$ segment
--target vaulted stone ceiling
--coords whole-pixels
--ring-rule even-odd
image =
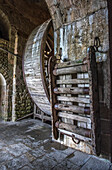
[[[30,20],[30,21],[36,25],[40,25],[41,24],[46,20],[49,18],[50,18],[50,16],[47,5],[45,1],[46,0],[0,0],[0,1],[3,5],[7,5],[10,6],[10,7],[14,13],[13,9],[14,10],[15,9],[22,15],[26,18]]]

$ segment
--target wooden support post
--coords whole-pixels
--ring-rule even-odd
[[[89,76],[90,92],[90,101],[91,99],[90,109],[92,125],[92,143],[95,154],[99,155],[100,153],[100,144],[101,146],[100,139],[100,118],[99,103],[99,99],[98,84],[98,80],[97,75],[98,77],[97,71],[96,58],[95,54],[95,50],[93,46],[92,45],[89,49],[88,58],[88,70]]]
[[[50,57],[49,62],[49,67],[48,65],[49,69],[49,78],[50,92],[50,99],[51,107],[52,115],[52,119],[53,133],[54,139],[56,139],[57,141],[58,137],[58,130],[55,125],[55,124],[58,120],[58,117],[57,112],[54,107],[54,104],[57,103],[57,99],[55,94],[53,90],[55,88],[56,82],[56,77],[52,74],[54,69],[54,67],[56,63],[56,57],[54,56],[52,57]]]
[[[34,112],[33,117],[35,120],[36,110],[36,105],[34,103]]]
[[[41,117],[43,124],[44,122],[44,112],[41,111]]]

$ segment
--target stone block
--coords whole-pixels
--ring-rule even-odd
[[[11,148],[6,148],[7,151],[14,156],[17,157],[21,155],[22,155],[30,150],[30,148],[21,143],[16,143],[18,144],[14,144],[9,147]]]
[[[80,170],[91,170],[89,169],[94,170],[101,170],[99,169],[104,170],[109,170],[110,164],[107,160],[103,160],[105,161],[100,160],[100,158],[91,157],[87,162]]]
[[[40,159],[37,159],[33,162],[33,166],[35,167],[39,167],[37,168],[43,170],[48,169],[52,169],[55,165],[56,167],[57,162],[52,158],[49,158],[45,156]]]
[[[15,170],[15,169],[19,169],[26,165],[30,165],[31,167],[29,160],[23,155],[19,157],[14,159],[13,160],[8,162],[7,165],[8,169]]]
[[[67,155],[59,151],[54,151],[56,152],[53,152],[47,155],[48,157],[52,158],[58,163],[62,162],[67,156]]]
[[[4,150],[0,152],[0,164],[5,163],[5,162],[13,159],[13,156],[9,153],[6,151]]]
[[[52,169],[55,170],[63,170],[61,169],[66,170],[79,170],[80,168],[72,163],[72,162],[65,160],[67,161],[63,161]]]
[[[88,160],[91,156],[87,154],[77,151],[73,154],[75,155],[68,160],[70,161],[76,165],[79,166],[83,166]]]

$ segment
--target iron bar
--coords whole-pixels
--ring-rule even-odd
[[[0,46],[0,50],[4,51],[11,54],[12,55],[17,57],[21,57],[19,55],[12,53],[12,52],[5,49],[1,47]]]

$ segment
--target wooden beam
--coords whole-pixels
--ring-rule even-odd
[[[81,62],[77,61],[70,61],[66,62],[60,63],[56,65],[55,64],[55,68],[65,68],[70,67],[83,65],[84,64],[80,61]]]
[[[70,111],[75,113],[86,114],[90,114],[90,109],[88,108],[81,107],[73,105],[69,105],[59,104],[55,104],[54,107],[56,110],[66,111]]]
[[[90,104],[90,99],[85,98],[81,97],[83,98],[79,97],[76,97],[66,96],[57,96],[57,100],[60,101],[74,102],[84,103],[87,104],[85,103]]]
[[[65,135],[73,137],[71,136],[76,136],[74,137],[82,141],[89,143],[91,142],[91,139],[80,135],[66,130],[60,129],[58,127],[58,129],[60,133]]]
[[[90,130],[77,127],[77,126],[62,122],[57,121],[55,124],[56,127],[60,129],[63,129],[68,130],[72,132],[89,138],[91,137],[91,131]]]
[[[76,79],[70,79],[68,80],[57,80],[57,84],[59,85],[60,84],[89,84],[89,80],[87,79],[80,79],[82,80],[78,79],[80,80]]]
[[[54,88],[54,93],[57,94],[89,94],[89,88],[85,88],[71,87],[70,88],[64,87],[66,88],[62,87],[64,88],[56,87],[58,88]]]
[[[56,87],[58,88],[54,88],[54,93],[57,94],[89,94],[89,88],[84,88],[72,87],[68,88],[66,87],[62,87],[64,88]]]
[[[66,68],[62,68],[53,70],[53,74],[56,76],[66,74],[71,74],[78,73],[82,73],[83,72],[84,73],[88,71],[87,65],[79,65],[81,66],[70,67]]]
[[[22,117],[17,119],[16,121],[19,121],[29,117],[34,115],[34,113],[29,113],[31,114],[28,114]]]
[[[86,117],[74,114],[72,114],[68,112],[67,113],[65,112],[58,112],[58,116],[64,118],[75,120],[87,123],[91,124],[89,123],[91,123],[91,119]]]

